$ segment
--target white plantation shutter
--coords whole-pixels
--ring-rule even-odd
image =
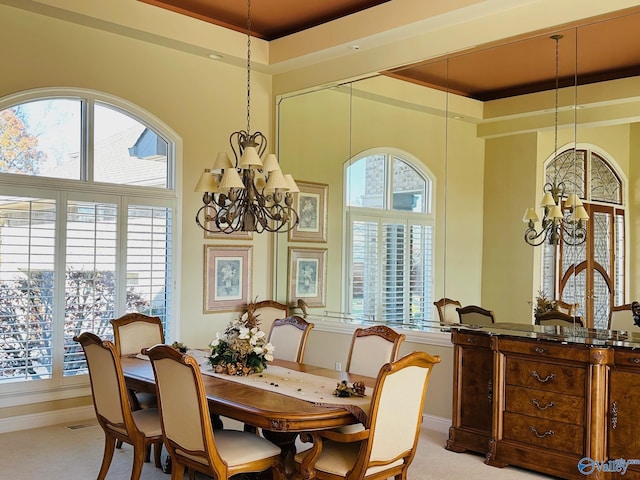
[[[103,339],[114,339],[110,319],[116,318],[116,282],[118,209],[116,204],[96,202],[69,201],[67,205],[66,251],[65,314],[64,342],[65,346],[64,361],[64,375],[74,375],[85,369],[84,355],[78,344],[72,338],[86,331],[96,334]]]
[[[2,195],[0,202],[0,379],[17,380],[48,379],[52,374],[53,327],[53,287],[54,283],[56,207],[55,200]]]
[[[397,322],[402,323],[406,317],[405,308],[406,303],[405,292],[408,281],[406,229],[406,225],[394,222],[382,221],[382,255],[380,259],[382,267],[381,295],[380,299],[381,303],[380,317],[387,322]]]
[[[171,276],[172,240],[171,234],[172,228],[172,212],[170,208],[162,206],[130,205],[128,209],[126,276],[128,292],[136,293],[151,306],[150,310],[143,313],[161,318],[165,332],[169,329],[167,314],[170,310],[170,299],[169,280]],[[138,311],[135,305],[128,305],[129,311]]]

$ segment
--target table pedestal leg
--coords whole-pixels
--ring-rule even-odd
[[[281,432],[271,431],[263,429],[262,432],[264,437],[281,448],[281,456],[287,479],[293,479],[296,472],[294,457],[296,453],[296,447],[295,442],[299,434],[295,432]]]

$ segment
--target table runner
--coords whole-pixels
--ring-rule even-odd
[[[199,350],[190,350],[186,353],[195,358],[199,365],[202,374],[224,380],[231,381],[292,397],[309,402],[320,407],[335,407],[344,408],[355,416],[360,423],[365,423],[370,407],[372,388],[366,387],[364,397],[336,397],[333,393],[337,386],[338,380],[274,365],[270,365],[261,373],[244,376],[215,373],[207,360],[207,353]],[[138,353],[136,357],[148,361],[149,357]]]
[[[316,406],[325,407],[338,407],[346,409],[356,417],[361,423],[365,423],[370,407],[372,389],[367,387],[365,391],[365,397],[336,397],[333,393],[336,388],[338,380],[282,367],[275,365],[270,365],[262,373],[245,376],[230,375],[215,373],[211,366],[203,364],[201,370],[203,374],[226,380],[235,382],[285,395],[310,402]]]

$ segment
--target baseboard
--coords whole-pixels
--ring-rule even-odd
[[[447,434],[451,425],[451,419],[432,415],[428,415],[424,414],[423,417],[423,423],[422,428],[424,428],[442,433]]]
[[[6,433],[14,431],[44,427],[60,424],[69,423],[76,423],[84,421],[88,419],[95,419],[95,411],[93,405],[86,406],[33,414],[11,417],[0,419],[0,433]]]

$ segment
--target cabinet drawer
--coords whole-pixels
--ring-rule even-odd
[[[558,392],[573,395],[579,395],[584,396],[585,392],[585,381],[586,373],[584,368],[541,362],[527,360],[520,358],[506,357],[506,383],[509,385],[518,385],[541,390]]]
[[[584,429],[580,426],[557,422],[558,421],[548,420],[505,412],[504,417],[503,439],[509,440],[578,455],[582,455],[584,448]]]
[[[500,339],[499,342],[499,350],[505,353],[509,352],[530,355],[532,355],[539,359],[546,358],[557,360],[568,360],[587,363],[589,362],[589,349],[582,347],[575,347],[568,345],[551,344],[546,342]]]
[[[491,336],[484,333],[469,333],[461,331],[456,331],[454,334],[454,342],[461,346],[473,346],[477,347],[490,348]]]
[[[555,392],[546,391],[515,386],[506,386],[506,401],[505,409],[511,412],[515,412],[530,416],[544,419],[553,420],[579,425],[584,425],[584,397],[568,395]]]
[[[624,349],[615,349],[614,355],[614,359],[616,366],[626,367],[631,366],[636,366],[640,368],[640,350]]]

